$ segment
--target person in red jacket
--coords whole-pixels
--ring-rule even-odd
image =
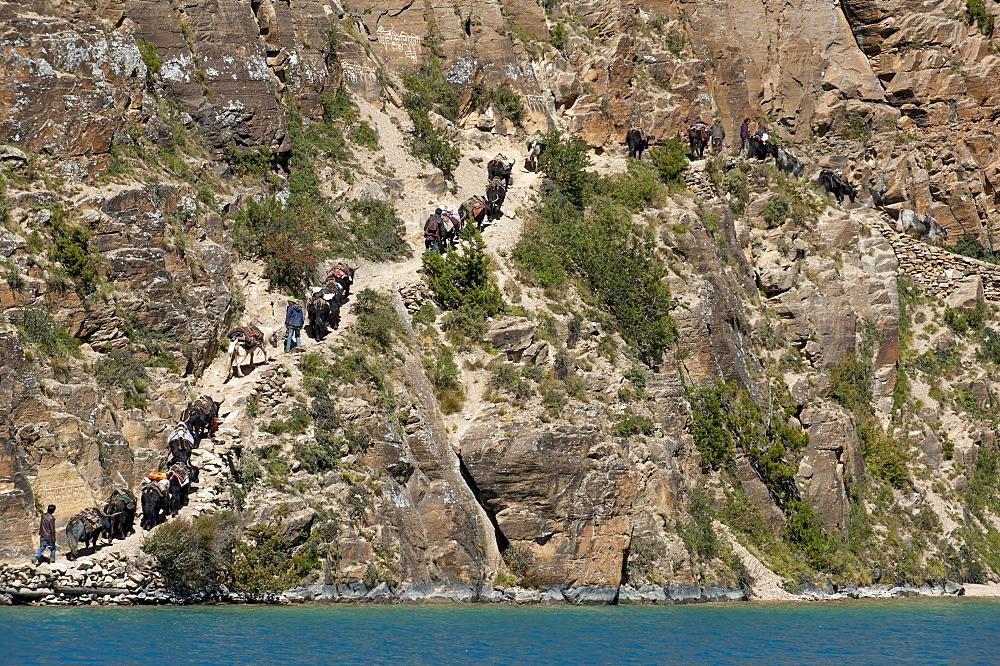
[[[35,564],[39,562],[44,550],[49,549],[50,553],[48,560],[51,563],[55,562],[55,525],[54,512],[56,509],[55,505],[48,505],[46,513],[42,514],[39,528],[40,546],[31,561]]]

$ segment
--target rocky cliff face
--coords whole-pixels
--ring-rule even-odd
[[[793,589],[805,584],[996,579],[994,510],[987,497],[996,484],[990,317],[996,292],[992,268],[953,261],[891,231],[901,209],[931,213],[951,235],[989,248],[998,217],[997,62],[986,24],[957,3],[809,3],[778,7],[739,2],[553,3],[483,1],[459,8],[418,1],[397,7],[305,0],[183,2],[34,0],[0,4],[0,134],[6,223],[0,234],[0,397],[0,555],[9,560],[28,556],[38,505],[57,503],[62,520],[164,463],[163,432],[194,394],[209,391],[222,399],[232,442],[208,453],[215,488],[194,512],[239,507],[251,518],[314,533],[327,549],[322,582],[350,586],[355,597],[379,585],[466,585],[484,599],[483,585],[598,590],[593,598],[613,602],[624,584],[653,598],[716,598],[702,589],[751,589],[763,580],[746,572],[771,568]],[[840,169],[859,189],[858,203],[835,207],[793,177],[736,158],[695,164],[686,189],[638,214],[667,270],[677,336],[668,354],[642,365],[631,351],[608,353],[615,327],[574,289],[558,294],[526,284],[509,256],[540,180],[518,168],[504,225],[485,234],[496,277],[520,316],[493,322],[473,345],[456,343],[441,322],[419,324],[376,353],[355,337],[337,337],[308,349],[334,368],[333,396],[315,393],[316,368],[286,356],[279,367],[224,385],[217,355],[220,337],[238,320],[266,323],[283,312],[280,290],[260,278],[260,266],[235,267],[235,217],[269,195],[285,203],[307,161],[336,228],[355,229],[349,202],[374,195],[395,205],[414,245],[427,207],[448,191],[442,174],[405,156],[407,77],[436,66],[458,99],[456,118],[433,120],[463,151],[453,186],[463,197],[482,190],[482,160],[501,150],[520,156],[524,132],[556,129],[583,137],[603,174],[624,170],[623,133],[637,124],[663,140],[697,119],[721,118],[733,147],[742,117],[780,137],[808,167]],[[722,381],[808,442],[782,454],[802,507],[792,510],[749,449],[722,466],[710,464],[694,435],[703,418],[694,396]],[[405,298],[406,326],[428,296],[412,288],[417,262],[362,262],[358,284]],[[457,413],[444,401],[436,358],[447,350],[467,403]],[[517,93],[525,110],[518,126],[499,109],[476,108],[497,87]],[[336,467],[317,469],[308,448],[326,432],[343,440]],[[345,130],[352,143],[330,141],[302,149],[301,134],[325,122]],[[796,530],[813,514],[832,554],[816,554]],[[336,119],[338,90],[354,94],[353,120]],[[289,436],[273,423],[302,412],[310,425]],[[497,375],[525,381],[524,396],[497,386]],[[856,558],[879,549],[884,561],[861,567]],[[369,359],[351,371],[335,364],[342,357]],[[620,425],[626,418],[644,419],[637,431]]]

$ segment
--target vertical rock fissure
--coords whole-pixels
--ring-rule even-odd
[[[495,514],[487,505],[483,499],[478,485],[468,469],[459,453],[458,457],[460,472],[463,479],[478,503],[482,508],[493,527],[498,550],[502,554],[510,547],[510,543],[500,528]]]
[[[629,584],[628,569],[628,563],[630,554],[631,542],[631,535],[628,543],[623,550],[620,581],[615,593],[614,597],[611,602],[612,605],[618,605],[622,586]]]

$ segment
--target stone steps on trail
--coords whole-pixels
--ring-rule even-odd
[[[684,172],[684,178],[687,188],[693,192],[696,196],[705,199],[711,199],[717,197],[718,195],[708,175],[704,170],[704,161],[691,162],[691,167]]]

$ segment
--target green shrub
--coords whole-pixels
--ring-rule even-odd
[[[526,111],[523,102],[522,97],[507,85],[492,87],[480,83],[473,86],[471,93],[471,103],[477,112],[485,112],[491,108],[498,110],[501,116],[508,119],[516,125],[520,125],[524,118]]]
[[[703,456],[703,467],[717,469],[731,465],[738,449],[746,456],[781,507],[798,498],[795,476],[798,467],[787,460],[787,454],[802,449],[808,442],[808,433],[787,423],[792,409],[783,405],[780,394],[775,397],[768,413],[733,383],[727,384],[719,382],[716,386],[689,390],[688,397],[694,420],[690,430],[696,445]]]
[[[446,257],[435,251],[426,251],[423,256],[424,279],[434,294],[439,304],[446,309],[472,308],[480,312],[483,318],[497,316],[506,312],[507,307],[498,286],[490,277],[490,258],[485,252],[485,245],[479,232],[473,229],[473,236],[470,242],[464,244],[456,251],[448,252]]]
[[[987,361],[1000,366],[1000,335],[993,329],[985,326],[982,331],[982,336],[978,354],[978,358],[983,361]]]
[[[624,339],[644,357],[656,357],[672,343],[675,334],[673,321],[669,313],[672,303],[665,280],[666,272],[650,236],[632,221],[632,212],[606,194],[597,197],[594,190],[605,186],[601,182],[569,172],[571,165],[587,164],[586,154],[573,149],[570,140],[560,149],[567,157],[556,160],[551,172],[547,172],[542,195],[535,208],[535,218],[525,228],[522,238],[514,252],[514,261],[536,284],[561,287],[566,275],[574,273],[587,289],[594,302],[612,315],[615,327]],[[574,189],[588,209],[578,208],[564,192],[563,187]],[[629,198],[634,206],[643,197],[633,198],[630,194]],[[637,165],[638,172],[646,168]]]
[[[515,265],[524,271],[527,282],[546,289],[563,287],[566,283],[567,275],[564,257],[560,255],[552,245],[544,241],[545,231],[536,229],[528,221],[523,238],[515,247],[512,253],[512,258]]]
[[[596,194],[609,196],[614,202],[623,206],[634,213],[639,212],[648,207],[662,206],[666,198],[666,189],[659,181],[657,171],[648,164],[635,159],[628,159],[626,173],[598,179],[595,184]]]
[[[821,570],[828,570],[833,566],[836,547],[827,533],[822,523],[811,506],[807,502],[792,502],[787,506],[788,518],[784,530],[784,537],[802,551],[813,568]]]
[[[628,558],[626,568],[627,574],[626,581],[631,583],[636,582],[654,582],[654,564],[659,558],[659,547],[655,541],[638,537],[633,537],[630,542],[627,551]]]
[[[524,579],[528,574],[534,562],[534,552],[530,545],[515,545],[509,547],[503,551],[502,556],[504,562],[512,574],[520,579]]]
[[[319,560],[312,558],[293,558],[275,528],[269,525],[258,524],[245,530],[243,539],[236,543],[227,566],[231,586],[234,590],[256,594],[281,591],[300,581]]]
[[[352,310],[357,318],[354,330],[363,341],[382,353],[390,350],[397,337],[402,336],[405,330],[390,297],[366,288],[357,294]]]
[[[680,186],[684,184],[683,174],[689,167],[689,161],[687,155],[687,147],[677,138],[672,138],[661,142],[649,150],[650,160],[664,182],[672,186]]]
[[[144,408],[146,404],[146,398],[149,378],[142,364],[138,362],[132,354],[121,350],[112,350],[107,356],[99,360],[93,367],[93,373],[99,386],[108,391],[121,388],[124,398],[124,407],[129,408]]]
[[[952,375],[961,368],[961,354],[957,344],[953,342],[940,348],[931,349],[913,359],[912,367],[929,375],[947,377]]]
[[[240,521],[236,514],[224,511],[191,519],[180,518],[169,521],[147,536],[142,543],[142,550],[153,557],[154,567],[163,577],[168,587],[177,590],[202,589],[228,582],[228,567],[234,543],[238,538],[240,531]]]
[[[158,48],[156,44],[142,39],[138,39],[137,43],[140,55],[147,70],[147,81],[150,82],[161,73],[162,63],[158,53]]]
[[[339,446],[332,446],[335,442],[297,442],[294,447],[294,455],[300,462],[303,469],[310,473],[320,473],[337,469],[341,457]]]
[[[670,52],[676,55],[679,55],[683,49],[686,42],[685,34],[680,30],[670,30],[665,37],[665,45]]]
[[[872,330],[863,330],[860,351],[843,357],[831,370],[829,396],[853,413],[862,453],[868,471],[873,476],[899,489],[911,485],[906,464],[907,456],[902,444],[884,431],[875,416],[873,401],[873,389],[874,373],[872,361],[875,341]],[[913,364],[920,368],[919,357]]]
[[[593,175],[585,169],[591,165],[587,145],[579,136],[573,135],[565,136],[557,130],[549,133],[546,139],[546,148],[539,157],[539,171],[544,172],[546,177],[574,206],[582,206],[591,186]]]
[[[359,121],[350,131],[348,135],[353,142],[374,152],[376,152],[381,149],[378,141],[378,137],[375,131],[367,121]]]
[[[372,261],[380,262],[399,261],[412,255],[412,251],[409,245],[403,238],[405,226],[399,218],[395,209],[390,203],[371,198],[363,198],[350,202],[348,209],[352,215],[348,227],[353,237],[352,246],[353,254]]]
[[[18,331],[19,340],[23,346],[29,346],[44,358],[63,358],[67,356],[80,356],[80,341],[69,334],[64,327],[57,323],[49,313],[43,310],[32,308],[26,308],[19,311],[8,311],[6,318]]]
[[[558,22],[550,32],[550,42],[553,47],[560,51],[565,50],[567,43],[567,31],[565,26],[562,22]]]
[[[308,413],[304,408],[299,406],[294,408],[287,419],[273,419],[267,427],[266,431],[271,434],[276,435],[286,434],[297,435],[303,434],[308,426],[310,421],[310,417]]]
[[[65,210],[61,206],[53,205],[48,209],[52,213],[45,225],[52,237],[52,242],[48,249],[48,258],[62,265],[62,271],[75,283],[77,291],[82,295],[88,295],[94,291],[99,280],[98,272],[101,264],[101,255],[95,250],[91,250],[89,246],[91,232],[81,227],[69,224]]]
[[[426,161],[440,169],[447,179],[451,179],[460,161],[461,153],[457,145],[442,136],[434,126],[426,110],[421,108],[409,110],[413,126],[410,135],[410,151],[416,157]]]
[[[959,310],[947,307],[944,313],[944,320],[947,326],[955,333],[959,335],[963,335],[970,329],[977,330],[981,329],[984,325],[986,317],[986,302],[980,301],[973,310]]]
[[[987,11],[985,1],[983,0],[966,0],[965,11],[965,19],[968,24],[977,24],[982,34],[989,37],[993,34],[995,17]]]
[[[725,172],[723,176],[722,185],[723,189],[731,196],[740,202],[745,203],[749,196],[749,187],[747,174],[743,169],[736,167]]]
[[[788,216],[789,212],[789,201],[784,195],[775,195],[764,208],[761,213],[769,228],[775,227],[783,223]]]
[[[234,142],[230,142],[226,147],[227,160],[236,174],[243,176],[263,176],[271,171],[275,158],[268,147],[238,148]]]
[[[966,234],[956,241],[955,245],[951,248],[953,252],[967,256],[979,260],[991,263],[1000,263],[1000,258],[991,249],[987,249],[976,235],[972,234]]]
[[[461,155],[459,148],[436,130],[429,116],[431,110],[452,121],[456,120],[458,109],[458,96],[454,87],[446,81],[441,70],[439,58],[432,55],[414,75],[403,75],[403,79],[409,91],[404,97],[404,105],[414,126],[410,134],[410,148],[413,155],[430,163],[441,170],[448,179],[452,178],[453,172],[458,165]]]
[[[353,124],[357,119],[357,111],[352,100],[350,89],[343,81],[335,93],[331,95],[324,93],[319,96],[319,100],[323,108],[323,119],[325,123],[332,124],[338,121],[342,121],[346,124]]]
[[[428,111],[435,111],[445,118],[452,121],[457,120],[459,101],[459,96],[454,86],[447,82],[441,69],[441,60],[432,54],[414,75],[402,74],[403,81],[409,91],[404,97],[404,104],[408,110],[412,108],[418,108]]]
[[[512,363],[505,363],[495,367],[490,373],[489,386],[495,390],[502,390],[518,400],[528,400],[535,392],[533,386],[522,378],[517,365]]]
[[[655,430],[655,425],[651,418],[641,415],[635,414],[630,410],[626,409],[624,413],[620,415],[618,422],[613,429],[613,434],[618,437],[627,437],[635,435],[652,435]]]
[[[461,381],[461,374],[451,351],[446,349],[440,349],[434,357],[425,357],[424,366],[433,387],[443,413],[448,414],[460,411],[465,394]]]
[[[432,303],[423,303],[420,307],[412,316],[412,321],[413,325],[422,324],[428,325],[432,324],[437,320],[438,310]]]
[[[699,488],[692,492],[688,506],[688,513],[691,518],[690,522],[677,524],[677,531],[691,554],[707,560],[715,558],[722,554],[723,548],[722,544],[719,540],[713,525],[713,515],[704,489]]]
[[[301,292],[316,271],[321,254],[318,244],[318,228],[306,215],[304,220],[295,209],[285,207],[277,198],[270,197],[259,204],[251,198],[236,221],[234,232],[234,246],[240,253],[259,257],[265,263],[265,276],[274,284],[296,293]]]
[[[481,341],[488,328],[485,315],[482,310],[475,306],[467,305],[446,313],[442,319],[441,326],[446,333],[448,340],[453,344],[465,348],[474,343]]]

